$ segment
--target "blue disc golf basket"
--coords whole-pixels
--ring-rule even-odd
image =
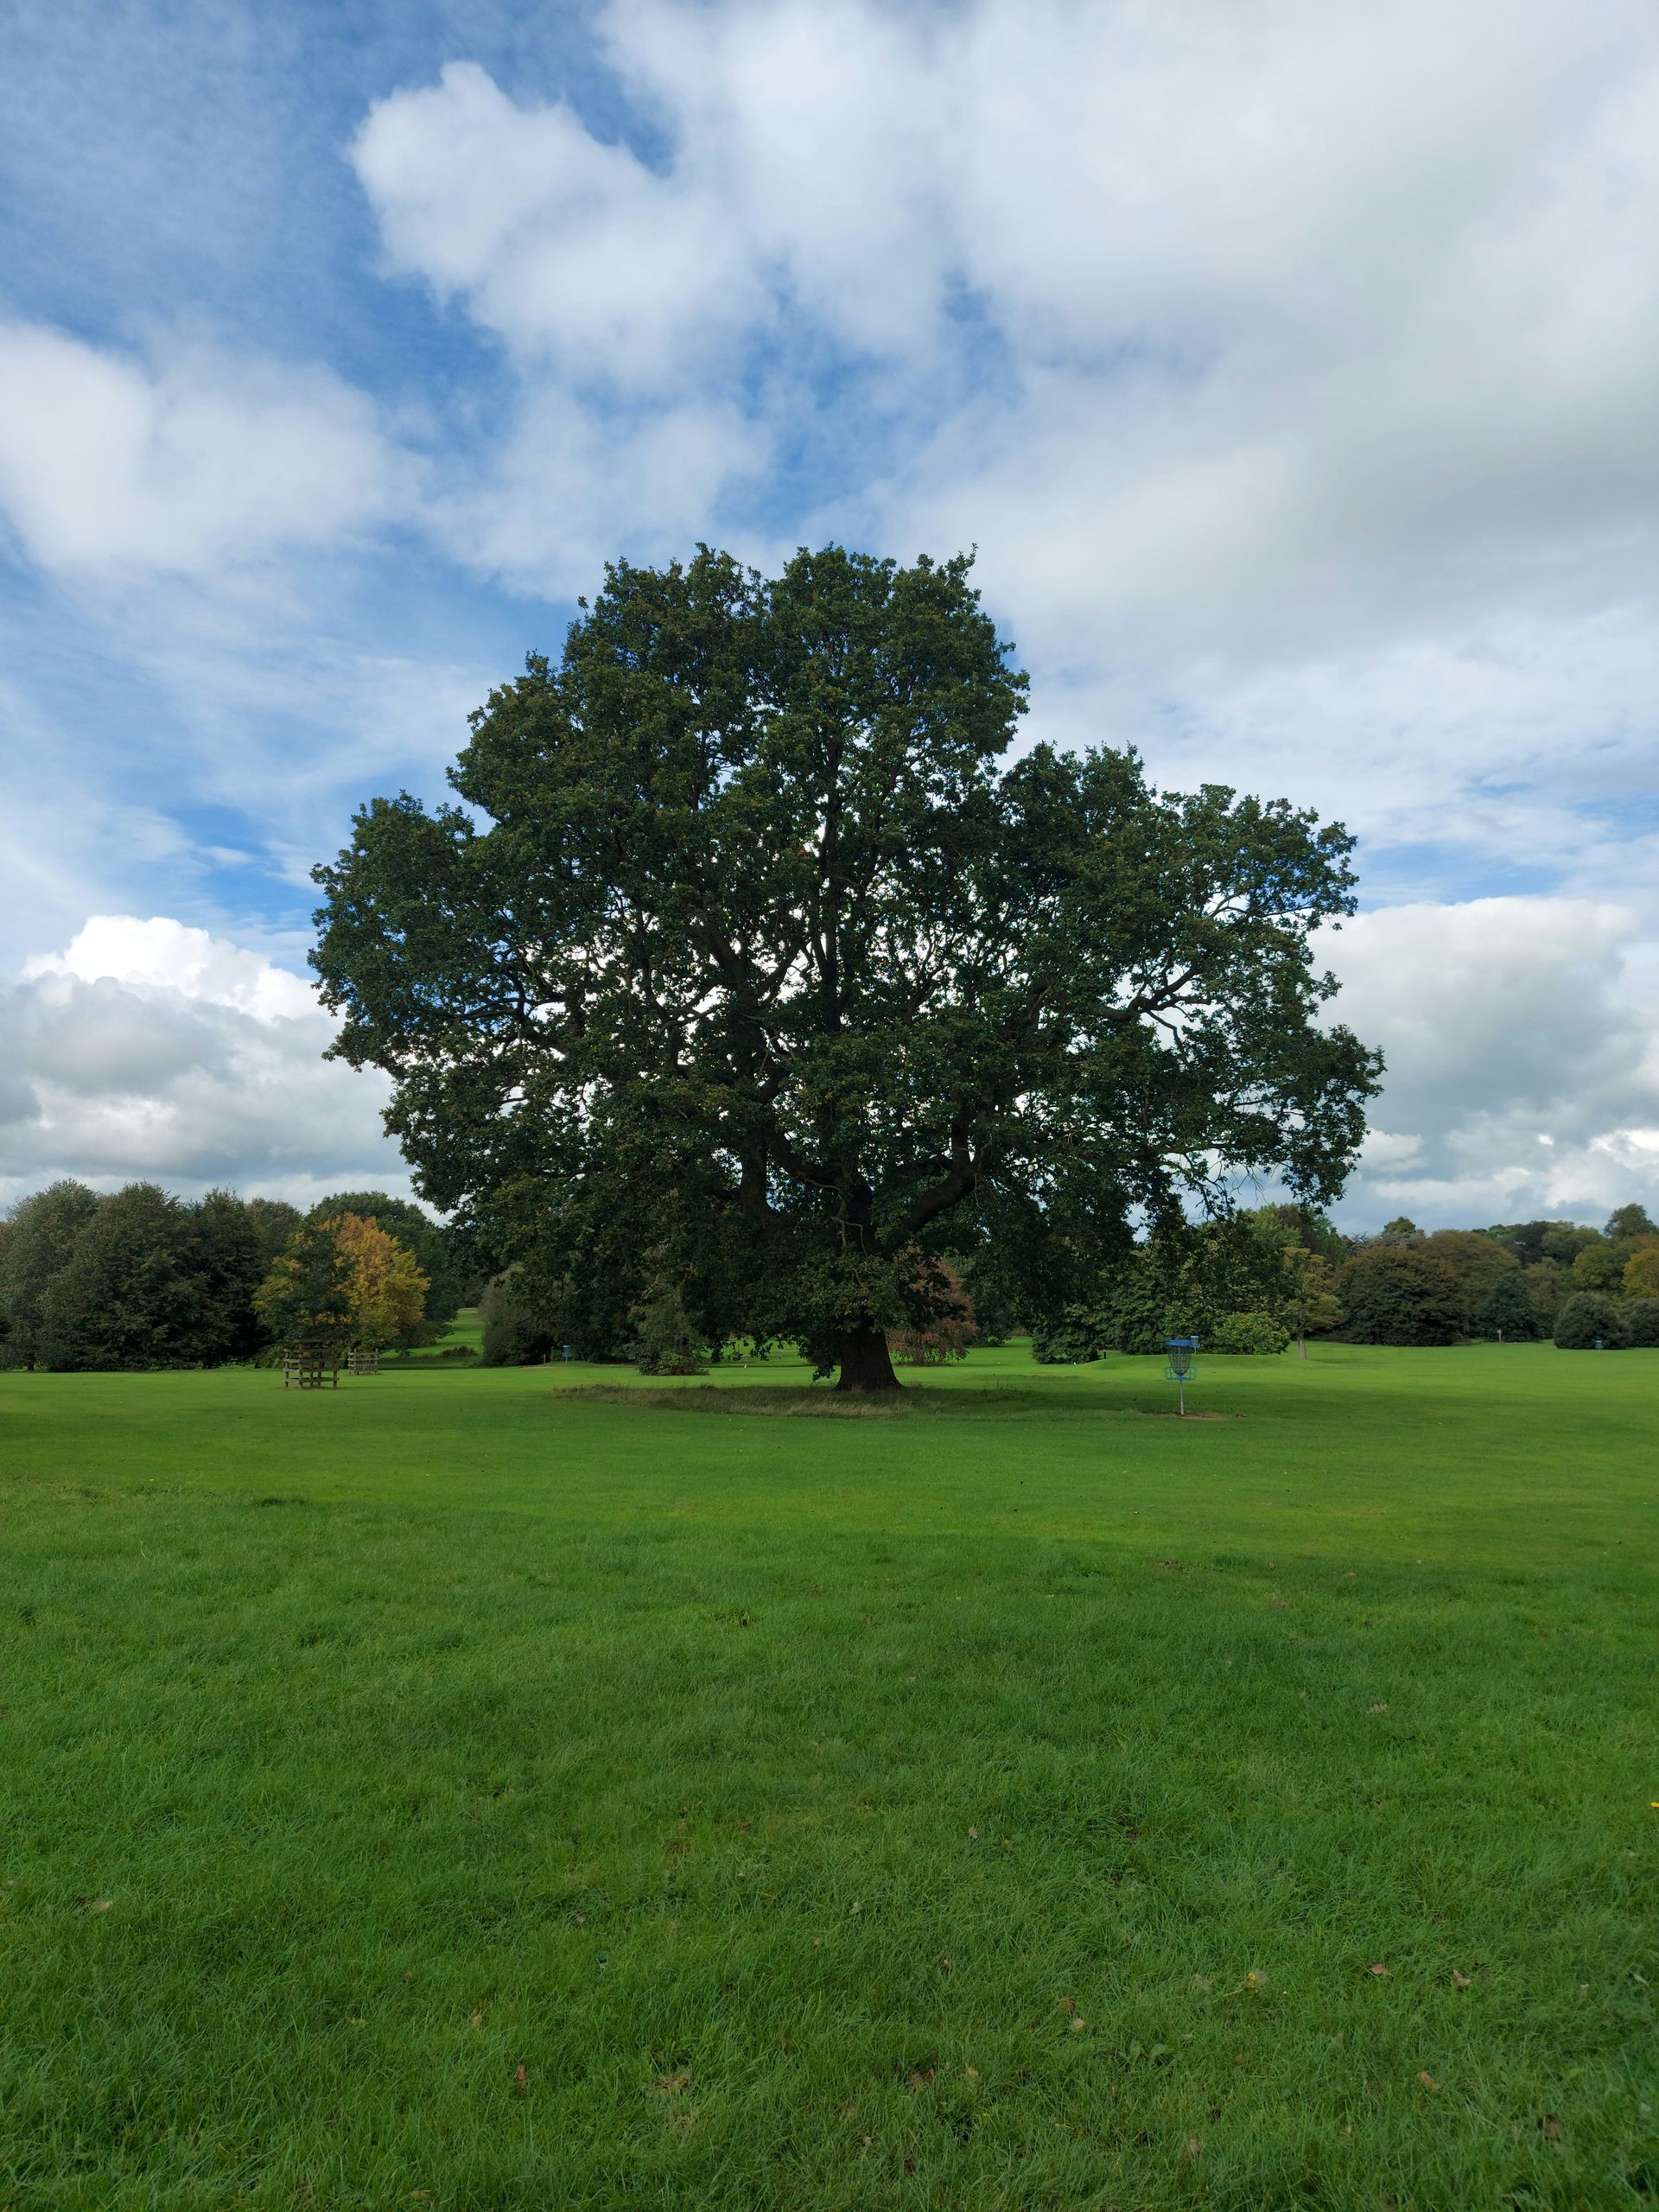
[[[1166,1355],[1166,1378],[1177,1383],[1179,1415],[1185,1417],[1185,1383],[1195,1375],[1198,1341],[1195,1337],[1166,1339],[1165,1346]]]

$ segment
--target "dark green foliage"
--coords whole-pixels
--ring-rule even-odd
[[[86,1185],[66,1179],[18,1203],[12,1210],[3,1249],[0,1249],[0,1297],[11,1319],[12,1330],[3,1353],[9,1363],[30,1368],[41,1363],[43,1305],[53,1282],[68,1263],[79,1233],[98,1209],[99,1198]]]
[[[67,1263],[54,1278],[41,1303],[37,1352],[41,1364],[56,1370],[131,1370],[200,1363],[204,1342],[219,1343],[228,1325],[225,1313],[211,1311],[207,1280],[199,1269],[200,1250],[190,1209],[154,1184],[136,1183],[100,1201],[79,1232]]]
[[[423,1316],[427,1327],[416,1340],[431,1341],[438,1332],[438,1325],[454,1319],[463,1302],[471,1266],[470,1256],[460,1239],[413,1204],[385,1192],[369,1191],[336,1193],[316,1202],[307,1217],[315,1223],[347,1213],[375,1223],[413,1255],[429,1282]]]
[[[1116,1317],[1075,1305],[1064,1307],[1056,1314],[1033,1326],[1030,1338],[1033,1359],[1043,1364],[1077,1364],[1096,1360],[1111,1346]]]
[[[1414,1244],[1378,1240],[1356,1255],[1340,1271],[1338,1290],[1347,1315],[1344,1333],[1355,1343],[1403,1346],[1450,1345],[1463,1334],[1465,1306],[1463,1290],[1451,1268]]]
[[[1599,1344],[1607,1350],[1622,1348],[1624,1338],[1621,1309],[1609,1297],[1594,1292],[1575,1292],[1562,1300],[1555,1319],[1554,1344],[1562,1350],[1592,1350]]]
[[[270,1264],[266,1241],[271,1224],[232,1193],[215,1190],[188,1209],[193,1236],[186,1262],[195,1278],[196,1312],[191,1363],[213,1365],[254,1357],[265,1339],[253,1306],[253,1298]]]
[[[1210,1348],[1217,1353],[1238,1355],[1282,1355],[1291,1342],[1291,1333],[1275,1313],[1257,1310],[1230,1314],[1224,1318],[1214,1332]]]
[[[1225,1325],[1249,1316],[1236,1349],[1282,1350],[1289,1341],[1294,1317],[1293,1278],[1286,1262],[1287,1248],[1307,1251],[1300,1208],[1264,1207],[1201,1225],[1173,1225],[1122,1253],[1096,1286],[1093,1297],[1065,1304],[1033,1329],[1033,1353],[1045,1364],[1094,1360],[1109,1350],[1142,1355],[1160,1354],[1171,1337],[1196,1335],[1203,1344],[1216,1344]]]
[[[1616,1298],[1621,1289],[1624,1270],[1630,1255],[1629,1248],[1604,1242],[1599,1238],[1583,1246],[1574,1257],[1567,1280],[1573,1292],[1598,1294]]]
[[[1487,1338],[1501,1338],[1506,1343],[1534,1341],[1545,1332],[1533,1298],[1518,1267],[1497,1276],[1473,1312],[1473,1325],[1476,1334]]]
[[[648,1375],[682,1376],[704,1373],[709,1364],[687,1313],[683,1285],[677,1280],[659,1274],[648,1282],[645,1296],[634,1310],[634,1361],[640,1372]]]
[[[354,1335],[354,1314],[349,1260],[326,1223],[307,1220],[294,1235],[258,1289],[255,1304],[266,1332],[277,1343],[302,1342],[308,1339],[342,1342]]]
[[[16,1271],[16,1300],[27,1324],[10,1351],[16,1362],[68,1370],[216,1365],[255,1357],[266,1339],[253,1307],[254,1294],[270,1266],[273,1236],[287,1237],[302,1219],[295,1209],[265,1199],[245,1205],[232,1193],[217,1190],[190,1204],[142,1182],[101,1200],[79,1184],[58,1184],[16,1208],[0,1266]]]
[[[1126,1243],[1137,1211],[1160,1221],[1221,1202],[1215,1176],[1261,1170],[1319,1202],[1341,1186],[1379,1065],[1350,1033],[1319,1018],[1332,985],[1313,967],[1308,939],[1319,923],[1351,909],[1351,839],[1277,801],[1154,795],[1137,760],[1039,747],[1001,766],[1026,682],[978,605],[966,562],[903,568],[832,549],[801,555],[770,582],[707,550],[659,573],[620,564],[571,629],[560,665],[533,656],[523,678],[493,693],[453,777],[459,805],[429,815],[410,798],[374,801],[336,865],[317,870],[323,995],[344,1020],[337,1051],[392,1076],[391,1122],[425,1193],[583,1303],[638,1302],[638,1255],[663,1248],[682,1275],[688,1306],[707,1339],[784,1334],[892,1382],[880,1333],[922,1321],[899,1255],[960,1248],[963,1221],[993,1222],[1029,1312],[1058,1309],[1092,1281]],[[631,1256],[633,1281],[619,1285],[607,1246]]]
[[[559,1346],[546,1307],[534,1294],[521,1267],[512,1268],[486,1286],[479,1305],[482,1328],[481,1359],[488,1366],[522,1366],[543,1363]]]
[[[1644,1296],[1630,1300],[1624,1304],[1620,1313],[1623,1342],[1627,1347],[1646,1349],[1659,1347],[1659,1296]]]
[[[1546,1236],[1553,1231],[1572,1228],[1572,1224],[1543,1220],[1535,1220],[1529,1223],[1490,1225],[1484,1233],[1510,1251],[1523,1267],[1535,1264],[1544,1257],[1543,1243]]]
[[[1599,1232],[1592,1228],[1581,1227],[1568,1224],[1551,1224],[1541,1242],[1541,1257],[1554,1260],[1565,1269],[1571,1268],[1580,1252],[1603,1242]]]
[[[1615,1209],[1605,1225],[1604,1233],[1610,1242],[1620,1243],[1638,1243],[1659,1236],[1659,1225],[1654,1223],[1643,1205],[1632,1202]]]
[[[264,1198],[257,1198],[245,1202],[246,1214],[258,1233],[267,1268],[283,1250],[305,1218],[298,1209],[286,1202]]]
[[[1426,1237],[1419,1247],[1427,1257],[1444,1262],[1458,1282],[1461,1308],[1461,1333],[1467,1334],[1474,1330],[1476,1313],[1492,1287],[1506,1277],[1519,1277],[1519,1266],[1516,1256],[1484,1232],[1466,1230],[1440,1230]]]

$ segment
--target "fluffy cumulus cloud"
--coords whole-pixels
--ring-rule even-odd
[[[400,474],[365,397],[317,367],[287,367],[195,344],[168,346],[149,356],[98,347],[48,327],[0,321],[0,510],[29,556],[54,572],[200,573],[288,548],[331,540],[381,518],[391,508]]]
[[[37,957],[0,995],[0,1030],[7,1043],[0,1088],[0,1190],[16,1196],[60,1174],[81,1177],[104,1186],[149,1177],[190,1193],[216,1184],[301,1200],[343,1184],[407,1190],[407,1171],[378,1123],[387,1090],[380,1080],[321,1059],[334,1027],[308,982],[257,952],[170,918],[99,916],[91,918],[60,954]]]
[[[1322,950],[1343,985],[1333,1010],[1388,1058],[1388,1083],[1342,1216],[1360,1226],[1404,1211],[1427,1226],[1559,1216],[1594,1221],[1626,1199],[1659,1195],[1659,1001],[1644,970],[1636,917],[1627,906],[1585,898],[1492,898],[1453,905],[1414,903],[1362,914],[1325,940]]]

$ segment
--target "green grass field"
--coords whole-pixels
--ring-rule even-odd
[[[1657,1481],[1659,1354],[1560,1355],[1548,1346],[1406,1354],[1320,1345],[1312,1359],[1208,1363],[1183,1425],[1153,1362],[1046,1371],[1017,1348],[979,1356],[887,1418],[830,1417],[780,1361],[667,1389],[577,1368],[501,1372],[423,1360],[322,1395],[283,1394],[270,1373],[1,1377],[0,2207],[863,2208],[1599,2208],[1659,2201]]]

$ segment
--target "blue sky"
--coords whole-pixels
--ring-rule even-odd
[[[1089,0],[635,0],[560,8],[188,5],[15,10],[0,48],[0,1194],[66,1173],[294,1192],[400,1173],[378,1129],[378,1084],[319,1061],[328,1031],[304,986],[310,864],[340,845],[354,803],[401,785],[435,794],[472,706],[532,647],[550,649],[607,553],[661,557],[707,537],[760,563],[828,536],[905,556],[976,543],[986,593],[1034,677],[1031,735],[1140,744],[1161,781],[1217,778],[1337,813],[1361,836],[1365,913],[1330,945],[1347,1017],[1389,1052],[1391,1076],[1344,1219],[1488,1220],[1659,1199],[1658,756],[1659,25],[1636,0],[1339,10],[1304,0],[1166,10]]]

